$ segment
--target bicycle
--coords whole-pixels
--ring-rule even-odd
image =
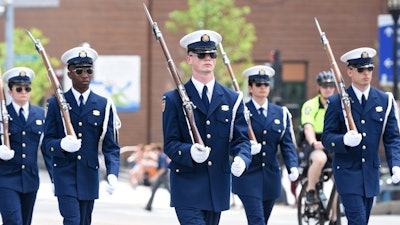
[[[332,176],[332,168],[324,168],[321,175],[319,180],[316,185],[316,192],[318,195],[318,203],[310,205],[306,204],[306,189],[308,181],[307,174],[304,170],[300,178],[300,183],[302,187],[300,193],[298,197],[297,205],[298,211],[298,219],[299,225],[323,225],[328,222],[333,225],[332,214],[332,207],[335,195],[337,196],[336,212],[337,216],[336,223],[337,225],[341,225],[342,221],[341,217],[343,217],[345,213],[342,213],[341,207],[340,198],[336,190],[335,182],[333,182],[332,188],[329,193],[329,199],[325,196],[324,191],[324,183],[330,180]]]

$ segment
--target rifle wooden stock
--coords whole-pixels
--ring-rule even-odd
[[[195,106],[193,104],[190,100],[187,94],[183,83],[170,54],[167,46],[163,38],[161,31],[160,31],[156,22],[153,22],[152,18],[145,4],[143,4],[146,15],[152,27],[155,37],[159,42],[164,54],[168,64],[168,68],[171,75],[177,87],[182,103],[185,115],[187,119],[189,127],[189,133],[190,131],[193,138],[194,142],[205,146],[197,127],[195,121],[193,110]]]
[[[39,39],[35,39],[31,33],[27,30],[25,31],[32,40],[35,45],[36,49],[41,56],[42,59],[47,69],[48,73],[48,77],[51,82],[52,88],[62,114],[64,124],[67,134],[76,137],[76,134],[72,125],[69,112],[70,107],[68,102],[66,100],[63,93],[62,88],[56,76],[49,60],[47,56],[46,52]]]
[[[322,43],[327,54],[333,70],[335,78],[335,82],[338,90],[339,95],[341,96],[343,109],[345,112],[345,119],[347,123],[350,130],[354,130],[357,131],[357,128],[354,121],[351,110],[351,102],[347,92],[346,91],[346,87],[341,73],[337,64],[331,48],[328,40],[325,34],[325,32],[322,32],[321,28],[317,19],[315,18],[314,17],[316,25],[320,35]]]
[[[240,92],[240,88],[235,76],[235,75],[231,66],[229,58],[228,58],[226,53],[223,48],[222,43],[219,43],[219,47],[221,52],[223,61],[227,68],[229,74],[232,81],[233,86],[235,91]],[[249,139],[254,141],[257,142],[257,140],[254,132],[252,128],[250,117],[250,112],[243,101],[245,111],[244,109],[244,112],[246,121],[248,126],[249,138]]]
[[[1,69],[0,70],[0,99],[1,103],[0,103],[2,119],[3,131],[3,139],[4,143],[3,144],[10,148],[9,131],[9,121],[10,115],[9,117],[8,111],[6,107],[6,100],[4,90],[4,82],[3,84]]]

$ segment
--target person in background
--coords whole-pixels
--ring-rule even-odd
[[[347,64],[347,74],[351,80],[351,86],[346,90],[351,102],[351,112],[356,128],[350,129],[343,113],[342,96],[336,94],[328,98],[328,107],[325,115],[322,139],[323,146],[334,153],[332,165],[335,182],[349,225],[364,225],[368,223],[375,196],[379,195],[380,179],[379,174],[380,162],[380,141],[382,137],[387,162],[392,174],[393,183],[398,183],[400,179],[400,139],[398,115],[392,95],[382,92],[371,85],[373,70],[374,70],[373,57],[377,54],[373,48],[363,47],[349,51],[341,56],[341,61]]]
[[[179,44],[187,50],[186,62],[192,67],[192,75],[190,80],[184,85],[191,102],[196,106],[193,112],[200,136],[205,144],[193,143],[182,106],[182,102],[177,90],[172,90],[164,94],[162,101],[163,115],[162,119],[163,123],[164,151],[171,160],[170,164],[171,204],[175,211],[180,224],[191,225],[215,225],[219,224],[221,212],[229,209],[230,193],[230,172],[235,176],[241,176],[251,162],[250,143],[248,136],[248,127],[244,115],[244,108],[242,99],[239,94],[217,82],[214,73],[214,69],[216,64],[217,52],[216,48],[222,40],[221,35],[214,31],[208,30],[200,30],[184,35]],[[233,163],[230,162],[230,155],[233,159]]]
[[[232,192],[238,195],[243,204],[249,225],[263,225],[267,224],[276,199],[280,197],[282,193],[281,176],[280,164],[277,156],[279,148],[289,173],[289,177],[291,181],[297,180],[299,173],[297,168],[298,162],[291,119],[291,115],[287,109],[268,102],[268,96],[270,92],[270,79],[275,73],[274,69],[268,66],[259,65],[251,67],[243,71],[243,75],[248,78],[248,90],[252,99],[245,104],[250,111],[252,128],[259,143],[252,140],[251,150],[252,158],[250,166],[242,176],[238,177],[232,177]]]
[[[72,88],[64,94],[66,100],[69,104],[71,122],[77,137],[66,134],[58,103],[55,97],[50,98],[47,103],[48,111],[43,144],[47,152],[53,156],[53,173],[55,192],[58,200],[59,210],[63,218],[63,225],[86,225],[91,224],[91,217],[95,201],[99,196],[99,177],[98,172],[99,168],[98,151],[100,145],[104,157],[108,184],[105,189],[112,194],[116,188],[120,162],[120,149],[117,138],[118,133],[116,120],[117,114],[113,107],[109,107],[107,98],[95,94],[89,87],[94,74],[93,63],[98,57],[97,51],[89,47],[76,47],[65,52],[60,60],[67,65],[68,75],[72,82]]]
[[[33,105],[29,102],[31,89],[31,82],[35,75],[34,71],[26,67],[15,67],[5,72],[3,78],[4,82],[8,83],[8,92],[11,97],[11,103],[7,105],[7,109],[9,116],[9,138],[10,146],[5,145],[4,138],[0,147],[0,213],[4,224],[10,224],[29,225],[32,221],[32,214],[34,209],[37,193],[39,187],[38,150],[41,149],[45,164],[51,177],[51,157],[43,149],[41,145],[41,140],[43,135],[45,120],[45,109]]]
[[[151,146],[153,147],[153,151],[157,153],[158,157],[157,158],[158,163],[157,170],[156,174],[152,177],[151,178],[152,182],[151,183],[151,195],[145,208],[146,210],[151,211],[152,209],[152,205],[154,198],[155,195],[159,187],[164,186],[168,192],[170,192],[169,173],[168,165],[170,160],[167,156],[163,151],[162,146],[158,144],[152,144]]]
[[[327,106],[327,99],[335,93],[335,79],[332,71],[328,70],[326,71],[322,71],[318,74],[316,79],[318,86],[318,95],[306,101],[303,105],[301,111],[301,125],[303,126],[305,142],[303,151],[308,165],[307,175],[308,181],[307,185],[306,202],[308,204],[317,204],[317,198],[315,188],[324,167],[331,167],[331,154],[323,147],[321,140],[325,113]],[[329,162],[327,165],[328,159],[329,157]]]

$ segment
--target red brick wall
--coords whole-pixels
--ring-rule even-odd
[[[168,32],[164,26],[170,12],[177,9],[184,10],[187,6],[186,1],[178,0],[159,1],[119,0],[112,1],[100,0],[60,0],[60,6],[56,8],[33,8],[27,9],[15,8],[15,28],[38,28],[50,39],[50,43],[46,46],[47,53],[53,57],[60,57],[63,52],[86,41],[101,54],[132,54],[141,56],[141,111],[132,113],[119,113],[123,123],[120,141],[122,146],[157,141],[162,142],[161,113],[161,97],[164,92],[175,87],[167,70],[167,64],[160,48],[150,30],[150,26],[143,10],[143,2],[148,6],[154,19],[159,25],[176,65],[184,58],[184,51],[179,45],[179,40],[184,34],[183,32],[173,33]],[[267,60],[269,51],[273,49],[280,49],[282,61],[292,61],[299,60],[308,62],[307,94],[307,98],[315,94],[315,76],[319,71],[329,68],[328,59],[322,47],[313,17],[317,17],[330,42],[337,60],[344,73],[344,68],[339,59],[343,53],[353,48],[364,46],[377,47],[377,15],[386,13],[385,1],[373,1],[357,0],[339,0],[331,1],[309,0],[296,1],[278,0],[253,0],[251,1],[237,1],[238,5],[250,5],[252,12],[247,17],[248,21],[254,23],[258,39],[254,46],[253,55],[255,60]],[[0,17],[0,35],[4,37],[4,17]]]

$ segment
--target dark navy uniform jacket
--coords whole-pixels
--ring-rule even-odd
[[[343,116],[340,96],[336,94],[332,96],[328,99],[328,107],[324,121],[324,129],[322,139],[324,147],[334,152],[333,162],[332,167],[339,194],[354,194],[368,197],[372,197],[379,194],[379,169],[381,166],[381,160],[379,156],[379,143],[382,135],[386,158],[390,169],[394,166],[400,166],[400,138],[398,124],[395,115],[395,111],[393,107],[388,117],[386,126],[382,134],[385,115],[388,105],[388,95],[378,89],[371,87],[366,106],[363,110],[351,86],[347,91],[352,101],[351,110],[358,132],[362,134],[362,141],[358,146],[354,147],[345,146],[343,142],[343,137],[347,130]]]
[[[264,116],[259,114],[252,101],[245,103],[251,113],[251,124],[257,140],[262,146],[260,153],[253,155],[251,163],[247,171],[239,178],[232,176],[232,191],[236,194],[256,197],[265,200],[275,199],[281,196],[281,174],[280,164],[277,156],[279,147],[287,169],[298,166],[298,160],[294,143],[291,134],[291,124],[289,115],[286,118],[286,129],[284,126],[283,115],[283,111],[282,107],[269,103],[268,104],[267,117],[264,123]]]
[[[203,163],[199,164],[194,162],[191,157],[190,150],[192,145],[192,141],[182,107],[182,103],[177,90],[167,92],[163,97],[163,103],[165,107],[163,115],[164,151],[171,160],[170,164],[171,202],[171,207],[187,207],[218,212],[229,209],[230,195],[230,174],[231,176],[229,155],[236,156],[240,156],[245,162],[247,167],[251,161],[250,144],[248,137],[248,129],[243,112],[244,107],[242,101],[237,111],[236,117],[233,123],[233,138],[230,143],[229,140],[232,118],[232,111],[235,103],[238,97],[237,93],[223,86],[216,82],[214,88],[212,98],[207,113],[199,95],[191,80],[185,84],[186,91],[190,99],[197,107],[194,111],[194,117],[200,134],[206,146],[210,147],[211,151],[207,160]]]
[[[60,110],[55,97],[48,99],[48,111],[46,119],[45,134],[43,142],[44,148],[53,156],[53,176],[56,196],[60,196],[64,195],[76,197],[80,200],[92,200],[98,198],[99,184],[99,178],[98,174],[99,166],[98,154],[99,148],[99,140],[103,130],[103,124],[107,99],[94,93],[91,91],[82,112],[81,113],[71,90],[65,93],[66,100],[70,105],[70,115],[73,126],[78,139],[82,139],[82,145],[79,151],[72,153],[67,152],[62,149],[60,145],[61,139],[65,137],[65,133]],[[120,149],[113,132],[113,115],[111,110],[106,133],[102,146],[102,151],[104,155],[107,172],[107,174],[114,174],[118,176],[120,162],[119,157]]]
[[[39,187],[38,162],[38,151],[40,147],[40,140],[44,130],[45,122],[45,110],[42,108],[37,106],[29,105],[29,114],[25,125],[23,124],[11,103],[6,107],[10,116],[9,127],[9,136],[11,148],[16,152],[13,158],[7,161],[0,160],[0,187],[7,188],[23,193],[36,192]],[[48,154],[41,148],[47,168],[51,168],[51,160]]]

